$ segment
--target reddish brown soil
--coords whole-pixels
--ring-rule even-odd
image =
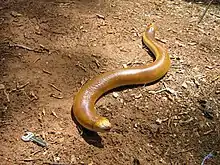
[[[198,24],[199,19],[206,6],[206,3],[180,0],[157,0],[153,1],[145,0],[80,0],[42,0],[38,1],[30,0],[0,0],[0,129],[1,133],[0,138],[0,160],[2,165],[23,164],[52,164],[119,165],[150,165],[183,164],[192,165],[201,164],[203,157],[211,152],[217,152],[216,156],[206,164],[220,164],[220,32],[220,6],[218,0],[211,5],[202,22]],[[116,89],[117,97],[113,91],[101,98],[97,104],[97,108],[99,113],[109,118],[113,125],[113,129],[108,133],[92,134],[84,131],[81,136],[71,116],[71,107],[75,94],[88,79],[107,71],[127,66],[140,65],[153,60],[142,47],[141,36],[146,24],[155,22],[159,29],[156,37],[168,48],[172,62],[172,66],[168,74],[161,81],[149,86],[145,85]],[[31,142],[22,142],[21,137],[25,131],[32,131],[45,140],[48,144],[48,148],[43,148]],[[160,91],[166,86],[168,90]],[[51,84],[60,90],[55,89]]]

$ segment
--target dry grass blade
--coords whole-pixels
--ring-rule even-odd
[[[209,4],[208,4],[203,13],[201,17],[198,22],[198,24],[202,21],[209,8],[214,0],[210,0]]]

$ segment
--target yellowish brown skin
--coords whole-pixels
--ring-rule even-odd
[[[157,29],[154,24],[149,24],[143,34],[143,42],[150,50],[154,54],[155,58],[154,62],[147,65],[131,68],[125,68],[113,71],[108,72],[98,76],[91,80],[86,83],[79,91],[75,97],[73,107],[73,113],[77,121],[84,127],[92,131],[99,132],[103,132],[111,130],[111,124],[107,118],[101,116],[96,113],[95,104],[98,99],[105,93],[110,90],[117,87],[121,86],[137,84],[146,84],[154,82],[160,79],[166,74],[170,67],[170,59],[167,50],[158,43],[155,39],[155,32]]]

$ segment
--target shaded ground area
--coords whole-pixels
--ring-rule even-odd
[[[204,2],[176,0],[135,1],[129,0],[108,0],[104,1],[98,0],[59,1],[45,0],[38,1],[14,0],[0,1],[0,116],[1,120],[0,129],[1,133],[0,137],[0,157],[2,164],[84,164],[88,165],[109,164],[133,165],[144,164],[160,165],[171,164],[201,164],[203,157],[211,152],[217,152],[216,156],[206,164],[220,164],[220,137],[219,133],[220,123],[219,119],[220,97],[220,12],[219,0],[212,4],[201,23],[197,23],[205,8]],[[142,47],[141,36],[146,24],[154,21],[159,28],[157,35],[157,39],[168,48],[172,61],[172,66],[168,74],[159,82],[150,86],[144,85],[119,89],[109,93],[100,99],[96,106],[99,113],[109,118],[113,125],[112,132],[106,133],[81,135],[71,117],[71,108],[74,95],[87,80],[97,75],[107,71],[128,66],[141,65],[153,61]],[[48,148],[43,148],[31,142],[22,142],[21,137],[25,131],[32,131],[45,140],[48,144]]]

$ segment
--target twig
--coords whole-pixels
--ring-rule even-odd
[[[206,161],[207,160],[214,157],[216,155],[215,151],[213,154],[212,152],[210,153],[204,157],[203,161],[202,161],[201,165],[204,165]]]
[[[43,53],[41,51],[37,50],[34,49],[24,45],[18,44],[13,44],[9,43],[9,47],[16,47],[24,49],[29,51],[33,51],[39,53]]]
[[[166,90],[168,89],[164,88],[156,91],[149,91],[149,93],[154,94],[160,93],[164,91],[168,91]]]
[[[10,93],[13,92],[18,91],[24,88],[31,83],[29,82],[28,82],[22,85],[19,85],[17,81],[16,86],[17,87],[12,89],[8,92]]]
[[[86,68],[83,66],[81,66],[83,65],[79,62],[75,65],[79,67],[86,72],[87,72]]]
[[[30,91],[31,98],[32,97],[33,97],[32,102],[34,100],[38,100],[38,98],[36,94],[32,91]]]
[[[209,130],[209,131],[203,133],[204,135],[208,135],[209,133],[213,132],[213,130]]]
[[[96,59],[95,59],[92,61],[96,64],[97,68],[100,68],[100,64],[98,60]]]
[[[35,63],[41,59],[40,57],[38,58],[33,62]]]
[[[97,17],[101,19],[105,20],[105,17],[104,16],[100,14],[96,14]]]
[[[203,13],[201,17],[198,22],[198,24],[201,22],[208,10],[214,0],[210,0],[210,1]]]
[[[52,115],[56,117],[57,118],[58,118],[57,114],[53,111],[52,110]]]
[[[155,91],[149,91],[150,94],[155,94],[160,93],[165,91],[175,95],[176,96],[177,94],[178,93],[174,90],[168,87],[165,87],[165,88]]]
[[[71,165],[68,163],[64,163],[50,162],[43,162],[43,164],[54,165]]]
[[[58,96],[54,94],[50,94],[50,98],[51,97],[58,99],[63,99],[63,98],[62,94],[61,96]]]
[[[28,94],[27,94],[25,90],[22,92],[26,95],[29,100],[31,100],[31,99]]]
[[[8,92],[7,94],[6,89],[4,89],[4,93],[6,96],[8,102],[10,102],[10,98]]]
[[[50,52],[50,50],[44,46],[45,45],[40,44],[40,47],[44,50],[48,52]]]
[[[61,90],[54,85],[52,84],[48,84],[55,89],[60,92],[63,92]]]
[[[172,154],[178,154],[188,152],[192,150],[194,150],[194,148],[190,148],[188,149],[184,149],[181,151],[174,153]]]
[[[45,74],[46,73],[50,75],[52,75],[52,73],[44,69],[42,70]]]
[[[29,82],[26,83],[22,85],[19,85],[17,82],[16,86],[16,89],[19,90],[25,87],[31,83]]]
[[[43,161],[43,159],[38,159],[26,158],[28,159],[19,160],[22,161],[26,162],[37,161]]]

